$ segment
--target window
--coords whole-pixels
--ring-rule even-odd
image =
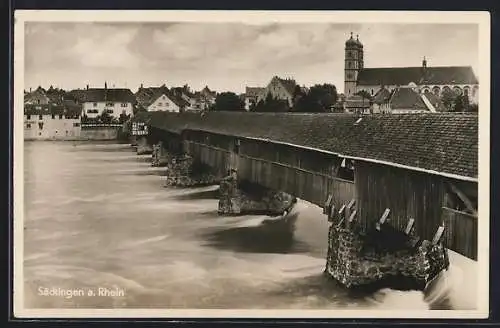
[[[88,112],[86,113],[97,114],[98,112],[98,110],[94,109],[90,109],[86,111]]]
[[[374,90],[372,88],[371,90],[371,95],[375,94],[374,93]]]
[[[59,119],[63,119],[63,114],[60,114],[59,117]]]
[[[107,108],[106,113],[111,114],[115,113],[114,112],[113,109],[108,109]]]
[[[31,115],[27,115],[27,120],[30,120],[31,119]]]
[[[50,115],[52,116],[52,119],[55,119],[55,114]]]
[[[40,100],[38,98],[37,100],[37,104],[40,104]]]
[[[98,105],[98,104],[94,102],[93,105],[93,107],[97,107]]]
[[[114,103],[113,102],[110,102],[106,103],[106,106],[111,107],[115,106],[114,105]]]
[[[43,122],[39,122],[41,123],[38,123],[39,129],[42,130],[43,128]]]
[[[31,129],[31,124],[29,123],[25,125],[27,126],[26,127],[27,129]]]
[[[43,116],[41,115],[39,115],[39,120],[43,120]]]
[[[80,123],[76,122],[77,123],[73,123],[73,127],[79,127],[80,125]]]
[[[163,103],[159,102],[158,105],[159,106],[163,106]]]
[[[122,102],[121,107],[128,107],[128,103],[123,103]]]

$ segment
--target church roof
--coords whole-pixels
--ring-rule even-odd
[[[360,85],[407,85],[411,82],[419,84],[475,84],[479,83],[470,66],[454,66],[446,67],[405,67],[383,68],[365,68],[359,72],[357,84]]]

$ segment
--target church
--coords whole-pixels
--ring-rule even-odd
[[[354,39],[351,31],[351,35],[345,44],[345,59],[344,92],[346,98],[353,97],[357,92],[364,91],[375,98],[379,91],[385,89],[392,92],[396,89],[403,88],[410,88],[418,94],[426,94],[431,93],[435,96],[440,97],[444,91],[452,91],[459,95],[463,95],[468,97],[470,102],[477,104],[479,87],[477,78],[475,75],[471,66],[441,66],[433,67],[427,65],[427,61],[424,56],[421,66],[409,67],[364,68],[364,50],[363,45],[360,41],[358,36]]]

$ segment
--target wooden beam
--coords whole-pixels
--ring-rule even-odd
[[[380,231],[381,227],[386,221],[387,220],[390,213],[390,209],[388,208],[387,207],[379,220],[376,224],[376,229]]]
[[[349,210],[353,207],[355,203],[355,199],[352,199],[347,206],[348,211]]]
[[[440,226],[437,230],[434,237],[432,241],[432,244],[435,245],[440,241],[444,232],[444,226]]]
[[[411,233],[415,220],[412,218],[410,218],[408,222],[405,230],[405,234],[408,235]]]
[[[328,216],[328,220],[331,221],[333,221],[335,217],[336,210],[334,205],[332,205],[331,210]]]
[[[472,203],[468,197],[456,186],[453,183],[449,182],[448,183],[453,192],[457,194],[457,195],[471,212],[475,215],[477,216],[477,211],[474,207]]]
[[[344,203],[340,209],[338,213],[339,217],[343,217],[342,218],[345,216],[345,212],[346,206]]]
[[[350,216],[348,220],[350,224],[352,221],[354,221],[355,218],[357,214],[357,212],[355,209]]]

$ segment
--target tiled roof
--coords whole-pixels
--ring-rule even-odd
[[[407,85],[411,82],[418,84],[477,84],[478,81],[470,65],[462,67],[404,67],[382,68],[365,68],[359,72],[357,85]]]
[[[64,105],[52,105],[54,104],[38,105],[26,104],[24,107],[24,115],[59,115],[63,114],[67,117],[71,117],[78,118],[81,114],[82,110],[80,106],[70,102],[66,101]]]
[[[444,105],[438,96],[437,96],[431,92],[425,92],[424,95],[434,107],[436,111],[442,112],[447,111],[446,107]]]
[[[135,97],[130,89],[123,89],[115,88],[111,89],[109,88],[91,88],[84,90],[80,90],[78,94],[83,102],[101,102],[105,101],[114,102],[128,102],[135,103]]]
[[[394,90],[390,100],[391,109],[401,109],[424,110],[429,110],[428,108],[422,99],[419,93],[415,91],[410,88],[398,88]]]
[[[376,94],[373,100],[373,102],[380,105],[388,101],[390,98],[392,94],[390,91],[385,88],[381,88]]]
[[[355,95],[348,97],[345,103],[346,108],[369,108],[370,106],[370,100],[368,99],[366,99],[359,95]]]
[[[447,113],[414,114],[366,115],[356,124],[359,116],[348,114],[307,114],[285,113],[257,113],[209,112],[202,115],[190,113],[144,113],[138,120],[149,120],[151,126],[175,132],[179,132],[186,128],[222,134],[267,139],[335,153],[343,156],[361,158],[370,161],[381,161],[390,165],[402,165],[418,170],[434,171],[438,173],[478,179],[478,116]]]
[[[265,89],[266,88],[258,87],[246,87],[245,94],[246,97],[256,97],[260,95]]]
[[[293,95],[296,87],[297,85],[296,81],[292,79],[286,79],[278,78],[278,79],[283,86],[287,91],[289,94]]]

